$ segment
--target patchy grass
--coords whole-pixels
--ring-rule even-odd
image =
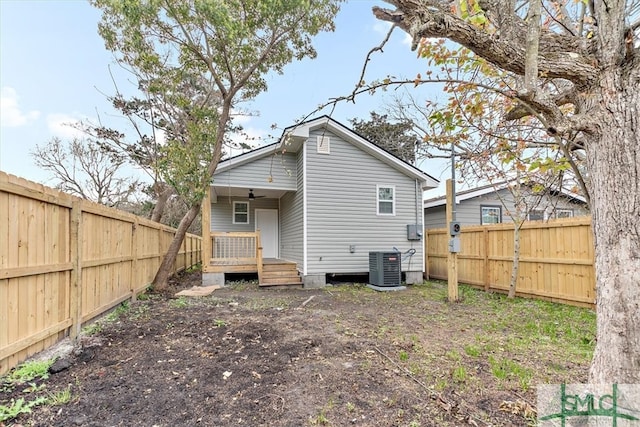
[[[32,388],[34,387],[34,381],[42,381],[49,378],[49,368],[54,363],[54,359],[47,360],[34,360],[24,363],[8,373],[6,376],[2,377],[2,391],[8,391],[12,390],[17,386],[18,386],[30,383]]]
[[[398,292],[376,292],[360,284],[347,284],[316,290],[259,288],[256,282],[239,281],[202,298],[177,299],[165,294],[123,308],[117,322],[105,323],[100,333],[104,343],[89,360],[49,379],[46,388],[37,380],[28,393],[49,399],[47,404],[29,407],[27,393],[2,402],[11,413],[32,410],[28,418],[20,415],[17,421],[25,425],[71,425],[83,416],[88,421],[99,420],[105,425],[176,425],[214,419],[220,425],[314,426],[355,424],[376,427],[388,426],[531,425],[532,415],[513,410],[535,402],[536,384],[585,382],[594,346],[595,314],[591,310],[520,298],[512,299],[466,286],[460,286],[460,303],[447,303],[447,283],[429,281]],[[135,415],[112,409],[132,406],[136,405]],[[62,411],[45,407],[75,401]],[[140,390],[153,390],[154,399],[141,398]],[[207,396],[207,405],[191,396]],[[234,374],[223,379],[222,371]]]
[[[428,281],[422,284],[410,286],[411,292],[378,293],[360,285],[334,287],[325,291],[346,302],[378,305],[381,315],[369,328],[369,334],[377,339],[391,339],[403,349],[396,351],[395,361],[437,391],[449,390],[457,386],[486,387],[488,382],[493,382],[498,389],[512,390],[523,393],[532,389],[537,383],[575,381],[587,379],[571,377],[572,366],[588,366],[593,353],[595,334],[595,313],[589,309],[524,298],[509,299],[504,295],[485,292],[462,284],[459,289],[460,303],[447,303],[447,283]],[[384,307],[387,303],[394,307],[402,307],[402,314],[398,316],[384,316]],[[340,330],[359,332],[344,316],[339,321]]]
[[[172,300],[171,299],[170,305],[175,308],[182,309],[187,307],[191,304],[190,303],[189,299],[184,296],[181,296],[177,298]]]
[[[47,393],[46,381],[49,377],[49,368],[54,363],[54,359],[47,360],[31,360],[18,366],[0,379],[2,386],[0,397],[0,425],[4,425],[3,422],[12,420],[21,415],[30,413],[37,407],[43,405],[62,405],[71,401],[71,391],[69,387],[65,393]]]

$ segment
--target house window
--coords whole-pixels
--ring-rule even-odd
[[[534,221],[535,220],[544,220],[544,210],[531,210],[528,214],[528,220]]]
[[[330,139],[328,136],[320,135],[321,136],[317,136],[317,152],[319,153],[326,154],[330,154]]]
[[[391,186],[383,186],[377,185],[377,215],[395,215],[395,187]]]
[[[233,202],[233,224],[249,224],[249,202]]]
[[[573,217],[573,210],[571,209],[557,209],[556,212],[556,218],[569,218]]]
[[[502,223],[501,207],[497,206],[481,206],[481,225],[492,224]]]

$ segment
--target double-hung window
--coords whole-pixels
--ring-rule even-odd
[[[249,224],[249,203],[245,202],[235,201],[233,204],[233,224]]]
[[[497,206],[481,206],[481,225],[492,224],[502,223],[501,207]]]
[[[377,185],[377,215],[395,215],[395,187],[391,186]]]

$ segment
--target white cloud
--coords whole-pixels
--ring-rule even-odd
[[[374,25],[373,26],[373,30],[377,33],[381,34],[382,35],[386,35],[389,31],[392,25],[391,23],[384,21],[376,20]],[[394,32],[396,31],[395,29]]]
[[[53,114],[48,114],[46,118],[48,128],[52,135],[57,136],[57,137],[70,139],[75,138],[79,138],[85,135],[83,132],[73,127],[73,125],[81,122],[82,118],[77,115],[72,115],[60,113],[55,113]]]
[[[16,90],[10,87],[6,86],[1,88],[0,111],[0,126],[5,127],[17,127],[25,125],[35,120],[40,116],[40,111],[34,110],[27,112],[22,112],[18,104],[18,96]]]
[[[236,109],[232,109],[230,113],[233,120],[234,124],[238,125],[242,125],[245,124],[251,120],[255,114],[256,113],[247,112],[242,110]]]
[[[268,137],[268,132],[264,130],[251,127],[243,127],[243,131],[240,133],[236,133],[231,136],[231,141],[236,144],[244,143],[254,148],[256,148],[275,141],[271,140],[267,141]],[[227,151],[229,157],[238,155],[247,151],[246,149],[234,148],[227,146],[223,148]]]
[[[163,145],[166,141],[166,132],[162,129],[156,128],[155,133],[155,139],[158,144]]]
[[[378,34],[386,36],[388,33],[392,25],[391,23],[384,21],[377,21],[373,26],[373,30]],[[403,33],[403,38],[401,42],[404,45],[411,46],[412,42],[412,38],[409,34],[398,28],[394,29],[394,33]]]
[[[402,44],[409,46],[411,46],[413,42],[413,39],[411,35],[407,33],[404,33],[404,38],[403,36]]]

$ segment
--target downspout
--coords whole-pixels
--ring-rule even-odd
[[[308,234],[307,225],[307,181],[306,177],[307,171],[307,141],[305,141],[302,146],[303,150],[302,154],[303,156],[303,181],[302,186],[303,190],[303,272],[303,276],[307,276],[308,266],[307,241],[307,232]]]
[[[415,181],[415,188],[416,210],[416,224],[419,224],[419,230],[424,239],[423,211],[422,192],[420,186],[419,180],[417,178]],[[424,276],[426,269],[426,257],[425,244],[423,239],[420,240],[422,247],[421,253],[422,265],[422,272]]]

